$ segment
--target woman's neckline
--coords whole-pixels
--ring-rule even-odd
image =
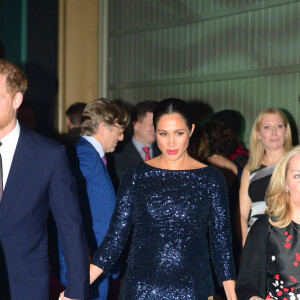
[[[212,166],[208,166],[208,165],[204,167],[189,169],[174,169],[176,170],[171,169],[167,169],[156,167],[150,165],[144,161],[143,160],[143,164],[150,168],[158,170],[169,171],[174,172],[178,172],[195,171],[205,169],[209,167],[210,167]]]
[[[263,167],[270,167],[276,165],[277,163],[272,164],[270,165],[266,165],[262,163],[260,166]]]
[[[296,221],[291,220],[293,224],[294,224],[299,227],[300,227],[300,223],[294,222]]]

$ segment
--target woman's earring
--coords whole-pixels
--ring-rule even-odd
[[[289,189],[290,188],[286,187],[286,192],[289,193]]]

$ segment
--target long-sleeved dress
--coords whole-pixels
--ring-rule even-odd
[[[169,170],[152,167],[142,162],[125,173],[120,185],[117,202],[107,235],[95,254],[92,263],[103,269],[106,274],[121,252],[125,244],[132,225],[134,229],[128,263],[125,293],[125,299],[132,300],[150,299],[154,300],[171,299],[206,299],[214,293],[211,265],[211,259],[219,282],[235,279],[234,268],[231,247],[231,238],[226,183],[220,172],[213,166],[190,170]]]

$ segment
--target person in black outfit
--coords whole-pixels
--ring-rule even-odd
[[[80,127],[81,119],[82,114],[87,103],[77,102],[73,104],[65,111],[68,132],[60,135],[58,139],[59,142],[66,146],[67,150],[75,143],[79,140],[80,136],[80,131],[81,131]]]
[[[157,104],[157,101],[144,101],[140,102],[134,107],[131,119],[133,128],[133,135],[131,140],[124,145],[121,151],[116,151],[113,155],[113,162],[118,182],[114,185],[118,185],[118,184],[127,168],[138,163],[152,158],[158,156],[160,152],[155,142],[155,133],[153,129],[153,111]]]
[[[239,300],[274,299],[281,299],[290,300],[299,299],[300,295],[300,256],[299,252],[300,246],[300,146],[298,146],[284,154],[274,169],[266,195],[266,201],[267,207],[266,214],[258,219],[251,228],[247,237],[241,260],[240,271],[237,282],[236,291]]]

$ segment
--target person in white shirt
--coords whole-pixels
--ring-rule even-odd
[[[23,100],[23,96],[27,88],[27,79],[22,70],[6,60],[0,59],[0,139],[1,143],[0,152],[2,160],[0,178],[1,185],[0,194],[0,299],[20,300],[49,299],[49,272],[47,234],[47,220],[51,208],[63,246],[63,250],[68,262],[69,284],[66,289],[66,299],[85,299],[87,295],[89,282],[88,271],[87,246],[82,224],[74,180],[70,171],[63,146],[55,142],[21,126],[17,120],[17,111]]]
[[[131,120],[133,128],[133,135],[131,140],[127,143],[123,147],[120,152],[115,152],[113,156],[115,173],[116,173],[118,181],[120,181],[125,170],[129,167],[141,161],[145,161],[157,156],[161,153],[157,146],[155,142],[155,134],[153,126],[153,111],[157,104],[157,101],[146,101],[140,102],[134,107]]]

